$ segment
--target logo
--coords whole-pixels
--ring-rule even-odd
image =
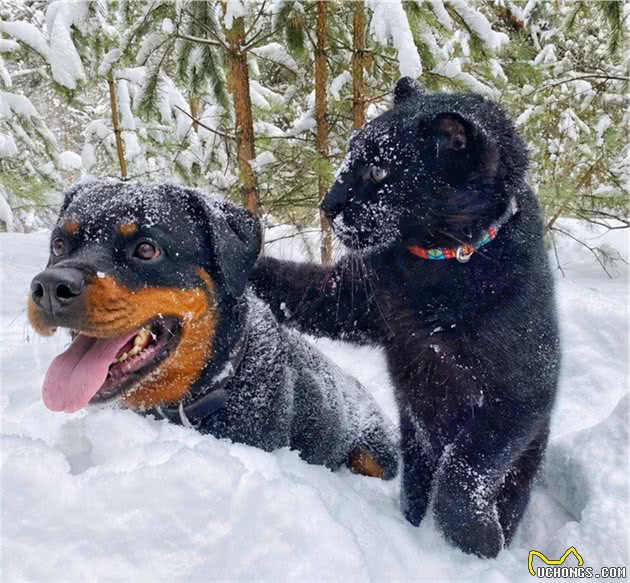
[[[539,578],[586,579],[595,578],[599,579],[612,578],[626,578],[626,567],[602,567],[598,572],[592,567],[584,567],[584,561],[582,556],[574,546],[570,546],[559,559],[550,559],[540,551],[534,550],[529,551],[528,566],[528,570],[531,575]],[[574,556],[577,562],[577,566],[563,566],[568,557],[572,555]],[[538,557],[544,564],[536,567],[533,566],[534,557]]]
[[[535,556],[540,558],[545,564],[555,566],[562,565],[567,558],[572,554],[576,557],[579,567],[583,566],[584,560],[575,547],[571,546],[565,552],[560,559],[554,560],[549,559],[541,552],[536,550],[532,550],[529,552],[528,567],[529,571],[532,576],[536,576],[536,573],[533,567],[533,560]]]

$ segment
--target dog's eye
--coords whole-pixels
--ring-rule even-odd
[[[137,244],[137,245],[134,251],[134,256],[140,259],[145,260],[150,260],[155,259],[160,256],[161,252],[159,248],[156,244],[149,242],[145,241]]]
[[[369,178],[373,181],[377,183],[382,181],[388,176],[389,172],[387,169],[376,166],[371,166],[369,170]]]
[[[61,238],[57,238],[52,241],[51,247],[51,251],[54,256],[58,257],[62,256],[65,252],[65,242]]]

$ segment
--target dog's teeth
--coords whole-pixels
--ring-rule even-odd
[[[150,337],[155,335],[148,329],[142,328],[134,338],[132,348],[115,359],[115,363],[121,363],[130,358],[140,353],[149,343]]]
[[[134,356],[139,353],[143,350],[143,346],[139,345],[134,345],[134,347],[129,351],[127,352],[128,356]]]
[[[151,332],[145,328],[142,328],[139,332],[134,339],[134,348],[137,347],[144,348],[148,342]]]

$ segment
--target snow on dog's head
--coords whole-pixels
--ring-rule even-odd
[[[198,380],[218,351],[215,345],[223,310],[235,308],[243,295],[248,275],[256,259],[259,246],[258,223],[251,214],[221,199],[209,197],[202,192],[170,184],[137,184],[107,180],[78,184],[67,193],[51,240],[48,267],[33,279],[28,304],[29,319],[37,332],[50,335],[57,327],[72,329],[76,335],[72,345],[52,362],[43,384],[43,400],[51,410],[73,412],[89,404],[120,400],[130,407],[140,409],[181,400]]]

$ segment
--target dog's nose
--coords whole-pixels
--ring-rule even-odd
[[[347,189],[344,185],[336,184],[331,187],[331,188],[326,195],[323,200],[320,207],[325,216],[331,221],[341,213],[347,204],[348,198],[348,193]]]
[[[84,274],[79,270],[75,268],[65,267],[50,267],[43,271],[34,278],[31,283],[31,295],[35,304],[48,311],[55,313],[64,308],[71,306],[76,299],[80,297],[84,290],[85,286],[85,281]]]

